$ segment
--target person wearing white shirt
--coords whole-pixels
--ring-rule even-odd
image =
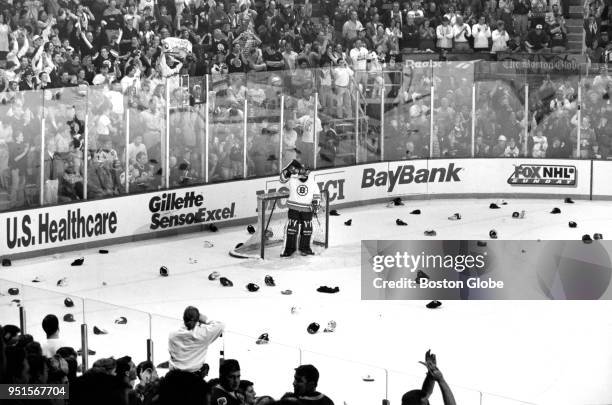
[[[50,314],[45,317],[42,322],[42,327],[46,334],[47,340],[43,343],[41,347],[43,356],[50,358],[54,356],[58,349],[68,346],[64,341],[60,339],[59,334],[59,322],[58,318],[54,315]]]
[[[569,100],[564,96],[563,92],[560,88],[556,93],[555,98],[550,101],[550,110],[553,111],[561,110],[565,109],[569,110],[571,108],[571,104]]]
[[[445,17],[442,21],[442,24],[437,26],[436,30],[437,42],[437,47],[442,50],[450,51],[452,49],[453,39],[453,28],[450,26],[449,19]]]
[[[355,78],[356,82],[359,86],[361,91],[365,91],[367,84],[367,62],[369,54],[367,49],[361,40],[356,40],[354,46],[354,48],[349,52],[349,56],[352,62],[352,66],[355,73]]]
[[[134,87],[139,90],[140,86],[140,82],[139,78],[137,74],[137,69],[135,65],[129,65],[127,68],[126,76],[123,77],[120,82],[123,95],[129,88]]]
[[[443,17],[448,19],[451,25],[455,25],[456,21],[457,13],[456,14],[453,6],[450,6],[449,9],[448,13],[446,13]]]
[[[532,137],[533,145],[532,153],[532,157],[537,158],[541,158],[546,157],[546,151],[548,147],[547,138],[543,134],[542,130],[538,130],[534,136]]]
[[[331,108],[332,104],[332,80],[331,69],[329,61],[325,61],[322,67],[318,70],[319,82],[319,94],[321,106],[326,109]]]
[[[143,142],[143,138],[141,134],[137,134],[134,139],[128,146],[128,152],[129,162],[132,163],[136,161],[136,157],[141,152],[147,155],[147,151],[146,146]]]
[[[464,24],[462,16],[456,16],[456,22],[453,26],[452,30],[454,42],[454,51],[464,52],[470,50],[468,39],[471,35],[471,29],[468,24]]]
[[[334,87],[336,98],[337,114],[338,118],[351,117],[351,100],[349,91],[350,79],[354,72],[348,67],[345,59],[339,59],[339,66],[333,69],[332,74],[334,82]]]
[[[283,160],[282,167],[284,167],[297,158],[296,149],[296,144],[298,137],[297,133],[295,130],[296,125],[294,119],[287,119],[284,130],[282,134],[283,148]]]
[[[108,112],[105,112],[100,114],[96,122],[95,126],[96,136],[109,136],[112,128],[112,122],[108,116]]]
[[[519,156],[520,151],[516,143],[514,138],[510,138],[508,144],[505,149],[504,153],[504,157],[513,157],[515,158]]]
[[[159,66],[161,73],[162,77],[165,78],[172,77],[178,75],[183,67],[183,63],[178,60],[173,56],[169,54],[162,52],[159,58]],[[174,67],[170,67],[167,62],[166,56],[169,62],[176,62],[176,66],[175,64]]]
[[[478,23],[473,26],[472,30],[472,34],[474,38],[474,47],[475,51],[484,51],[488,50],[489,46],[489,38],[491,38],[491,32],[490,27],[486,24],[484,15],[479,18]]]
[[[491,52],[493,53],[506,51],[508,48],[507,43],[510,39],[508,32],[505,29],[505,25],[503,21],[498,21],[497,25],[497,29],[492,32],[492,43]]]
[[[342,28],[342,36],[347,43],[352,40],[356,38],[359,31],[363,30],[363,25],[357,19],[358,15],[356,11],[352,11],[350,15],[350,20],[346,21]]]
[[[293,50],[293,46],[290,42],[286,42],[285,44],[285,48],[284,52],[282,52],[283,59],[285,63],[285,67],[291,72],[294,72],[296,68],[298,54]]]
[[[384,57],[384,53],[381,53],[380,58],[375,51],[369,53],[368,59],[370,60],[369,73],[369,80],[372,84],[371,91],[371,97],[372,97],[377,99],[383,93],[384,87],[383,71]]]
[[[169,355],[170,353],[169,367],[171,370],[176,369],[191,372],[196,372],[200,370],[206,361],[207,349],[223,332],[225,328],[223,322],[213,321],[209,321],[205,315],[200,313],[197,308],[190,306],[185,309],[183,317],[184,325],[180,329],[169,334],[168,345]]]
[[[302,127],[302,134],[298,148],[300,152],[300,162],[307,167],[313,167],[314,163],[314,139],[315,133],[318,134],[322,131],[322,125],[319,117],[314,118],[312,114],[307,114],[295,120],[297,124]]]

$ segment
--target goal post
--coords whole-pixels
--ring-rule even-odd
[[[255,226],[255,233],[247,240],[243,243],[239,244],[229,252],[230,256],[238,258],[264,258],[266,254],[266,249],[284,244],[285,232],[288,210],[286,206],[286,201],[289,196],[289,192],[273,192],[257,195],[257,222]],[[313,216],[313,231],[311,239],[311,245],[327,248],[329,236],[329,200],[327,190],[321,193],[321,201],[320,208],[317,214]]]

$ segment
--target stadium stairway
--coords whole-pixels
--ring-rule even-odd
[[[584,42],[583,35],[583,5],[580,0],[570,0],[570,18],[566,22],[568,41],[568,49],[572,51],[582,51]]]

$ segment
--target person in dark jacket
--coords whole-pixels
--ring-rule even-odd
[[[293,386],[294,388],[294,392],[285,394],[282,399],[290,401],[296,401],[297,404],[303,405],[307,404],[312,405],[333,405],[333,402],[330,398],[316,390],[319,378],[319,373],[315,366],[309,364],[298,366],[295,370]]]
[[[223,403],[227,405],[242,405],[244,401],[243,395],[239,393],[240,379],[240,366],[237,360],[229,359],[222,362],[219,369],[219,383],[212,387],[211,398],[211,404]]]
[[[117,194],[114,189],[114,182],[112,174],[109,167],[107,157],[103,151],[99,151],[94,154],[88,173],[87,178],[88,182],[87,187],[87,195],[88,199],[93,199],[109,197]]]

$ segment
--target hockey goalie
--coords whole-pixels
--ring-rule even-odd
[[[283,169],[280,175],[280,182],[284,184],[289,190],[289,196],[287,201],[288,213],[288,218],[285,230],[285,242],[281,257],[288,257],[295,253],[298,243],[299,236],[299,250],[302,255],[313,255],[314,253],[311,248],[311,239],[313,231],[312,217],[317,214],[319,209],[321,198],[318,185],[310,175],[310,170],[295,159]]]

